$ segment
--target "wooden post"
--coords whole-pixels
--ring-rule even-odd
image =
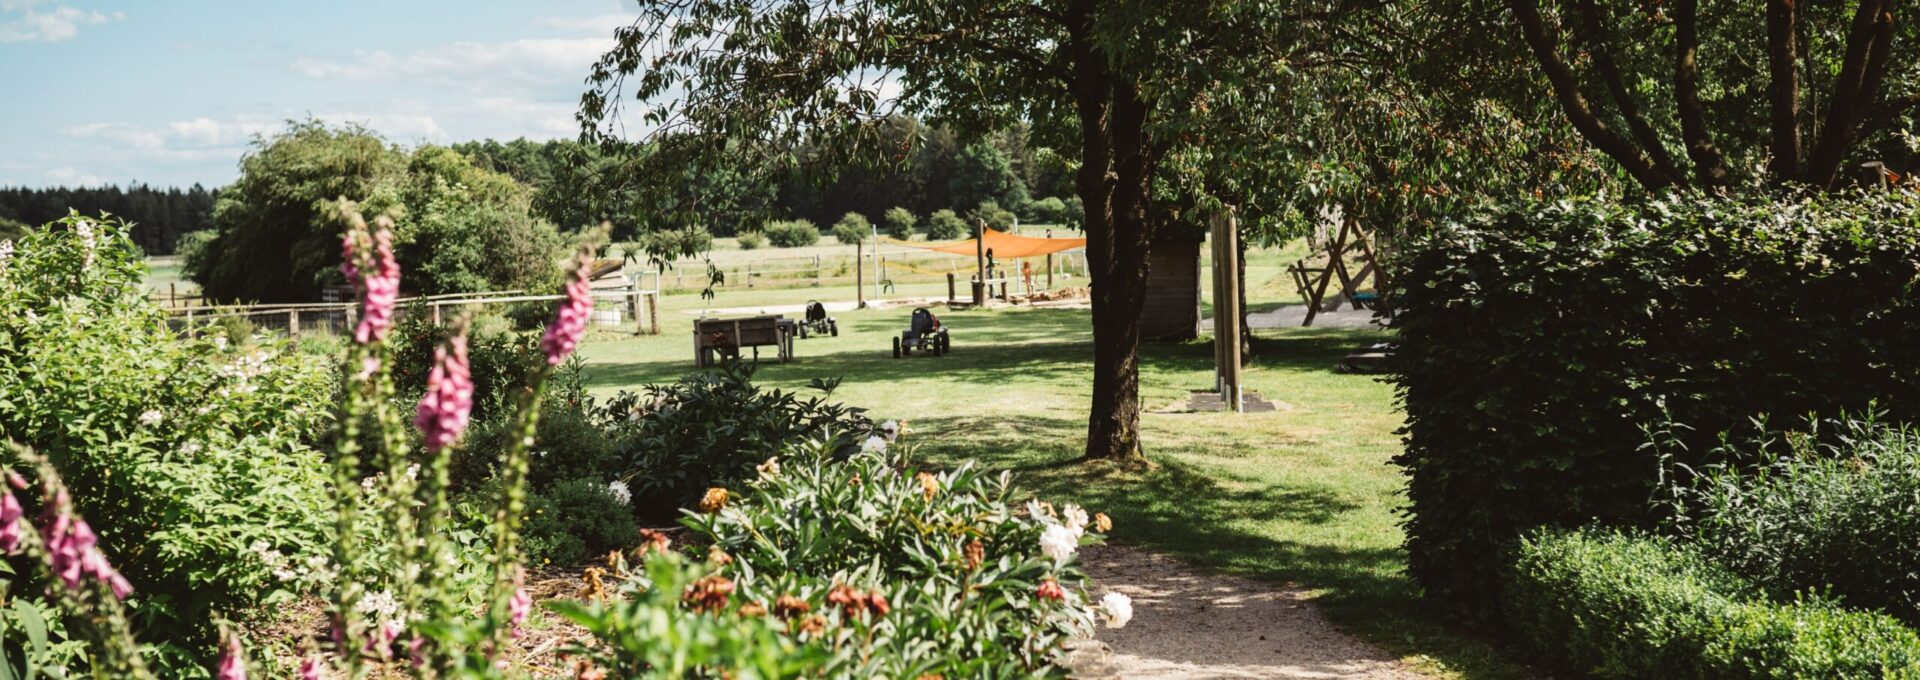
[[[976,274],[972,290],[974,306],[984,306],[987,294],[987,287],[985,271],[984,242],[984,236],[985,224],[984,220],[976,220]]]
[[[1218,366],[1220,393],[1226,408],[1235,412],[1244,411],[1242,376],[1241,325],[1238,266],[1237,224],[1233,212],[1229,211],[1213,217],[1214,262],[1213,272],[1217,294],[1214,303],[1215,325],[1215,341],[1221,361]]]
[[[754,287],[753,276],[751,268],[751,262],[744,263],[744,265],[746,286],[750,288]]]
[[[288,332],[289,338],[298,339],[300,332],[300,312],[296,309],[288,310]]]
[[[948,301],[952,302],[956,301],[956,274],[950,271],[946,276],[947,280],[948,296]]]
[[[648,293],[646,299],[649,322],[651,329],[651,334],[658,335],[661,333],[660,322],[657,305],[657,293]]]
[[[438,301],[430,302],[431,321],[436,327],[442,324],[441,308]]]
[[[642,294],[637,290],[637,286],[631,286],[627,298],[627,308],[628,316],[632,319],[636,329],[634,334],[638,335],[643,333],[645,327],[641,320],[639,310],[639,301]]]
[[[867,307],[864,295],[864,267],[863,248],[864,242],[856,242],[856,259],[854,268],[856,276],[856,288],[857,308],[863,309]]]

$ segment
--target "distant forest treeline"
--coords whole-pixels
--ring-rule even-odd
[[[51,188],[0,187],[0,233],[25,225],[39,225],[64,217],[72,209],[84,215],[96,215],[105,211],[135,224],[131,237],[149,254],[172,254],[181,236],[187,233],[212,227],[213,208],[220,191],[196,184],[187,189],[172,188],[160,189],[142,183],[123,188],[115,185],[101,187]]]
[[[699,225],[722,237],[759,227],[763,219],[803,218],[827,226],[852,211],[877,222],[889,208],[904,207],[923,219],[942,208],[966,215],[988,200],[1029,220],[1067,221],[1078,212],[1066,166],[1058,157],[1030,145],[1028,130],[1018,127],[966,140],[951,130],[902,117],[889,121],[884,132],[891,146],[905,151],[878,168],[845,168],[830,176],[796,172],[771,183],[750,182],[739,175],[682,178],[686,203],[699,206]],[[625,170],[620,161],[576,141],[488,140],[450,144],[480,168],[505,173],[535,190],[531,212],[565,231],[611,220],[617,238],[631,238],[645,229],[676,225],[648,224],[667,209],[639,205],[595,189]],[[174,254],[183,234],[213,228],[213,211],[222,190],[195,185],[184,190],[137,184],[129,186],[28,188],[0,186],[0,238],[21,225],[43,224],[67,215],[69,208],[90,216],[106,211],[134,223],[134,240],[149,254]],[[1047,202],[1053,210],[1035,209],[1049,197],[1064,200],[1075,209],[1061,211],[1059,200]]]

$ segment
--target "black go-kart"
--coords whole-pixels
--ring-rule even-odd
[[[797,324],[799,337],[804,339],[812,335],[825,335],[838,336],[837,320],[827,316],[827,312],[823,304],[817,301],[809,301],[806,307],[804,319]]]
[[[912,355],[916,350],[936,356],[943,355],[950,351],[950,341],[947,327],[943,327],[928,308],[920,307],[913,311],[909,328],[893,340],[893,357],[898,358]]]

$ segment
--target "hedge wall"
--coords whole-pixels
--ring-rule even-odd
[[[1504,611],[1517,642],[1542,665],[1584,678],[1920,678],[1920,635],[1892,617],[1875,612],[1852,611],[1817,599],[1780,603],[1769,600],[1752,585],[1711,563],[1696,551],[1659,538],[1588,530],[1569,532],[1542,532],[1523,540],[1507,582]]]
[[[1865,408],[1873,399],[1896,420],[1912,420],[1920,406],[1920,290],[1920,201],[1907,194],[1879,194],[1775,203],[1760,199],[1673,198],[1634,206],[1594,201],[1533,204],[1484,213],[1450,224],[1403,252],[1394,300],[1399,341],[1395,381],[1407,413],[1404,452],[1395,460],[1410,477],[1407,531],[1411,573],[1431,594],[1484,615],[1513,540],[1530,527],[1646,523],[1653,519],[1648,502],[1662,466],[1643,429],[1670,417],[1691,456],[1704,456],[1719,435],[1762,413],[1795,414]]]

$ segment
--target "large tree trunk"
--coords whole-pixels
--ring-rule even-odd
[[[1110,71],[1106,57],[1097,51],[1083,33],[1070,48],[1074,53],[1073,94],[1081,126],[1082,162],[1076,177],[1076,190],[1083,201],[1092,292],[1092,319],[1095,344],[1091,409],[1085,453],[1087,459],[1112,461],[1130,465],[1144,462],[1139,433],[1138,359],[1139,317],[1144,304],[1149,230],[1147,220],[1149,173],[1144,137],[1145,106],[1139,102],[1137,90]],[[1086,2],[1080,6],[1091,14]]]
[[[1773,183],[1784,183],[1798,179],[1800,174],[1801,152],[1800,115],[1800,89],[1797,69],[1799,56],[1796,29],[1796,0],[1768,0],[1767,27],[1768,31],[1771,115],[1771,156],[1769,170]]]
[[[1598,149],[1621,165],[1635,180],[1650,191],[1658,191],[1674,185],[1678,179],[1662,172],[1646,151],[1607,125],[1593,110],[1572,68],[1559,53],[1557,28],[1548,26],[1540,13],[1535,0],[1509,0],[1509,7],[1522,29],[1525,39],[1547,78],[1554,93],[1569,121],[1580,134]]]

